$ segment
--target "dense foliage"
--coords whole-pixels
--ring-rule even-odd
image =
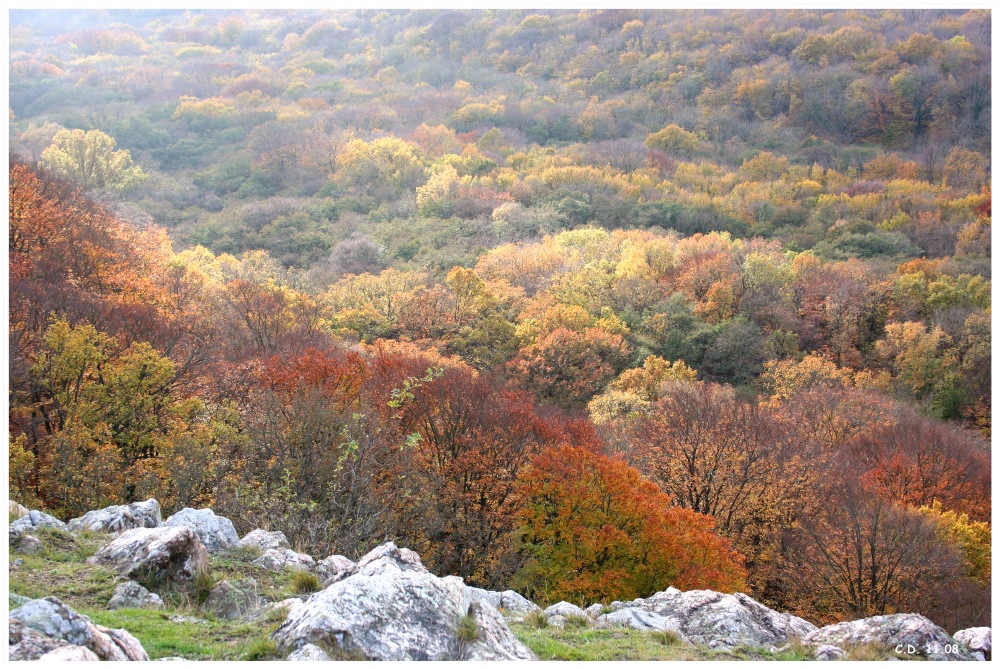
[[[156,496],[166,509],[210,505],[245,531],[260,526],[283,530],[301,550],[356,556],[389,537],[418,550],[429,568],[491,588],[519,587],[541,600],[605,601],[646,595],[666,587],[736,589],[816,621],[916,610],[953,629],[988,623],[990,571],[990,13],[981,11],[311,11],[187,11],[67,12],[13,12],[11,26],[11,165],[9,174],[11,495],[65,518],[98,506]]]

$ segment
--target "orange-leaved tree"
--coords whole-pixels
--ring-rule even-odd
[[[714,534],[712,517],[671,505],[671,498],[623,461],[577,446],[565,444],[539,452],[519,478],[518,491],[522,503],[518,515],[521,546],[528,559],[516,576],[514,584],[534,600],[549,603],[561,600],[575,601],[581,604],[647,596],[671,586],[686,589],[707,588],[730,592],[744,587],[745,573],[740,555],[733,551],[728,540]]]

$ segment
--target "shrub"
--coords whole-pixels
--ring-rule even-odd
[[[549,622],[547,616],[540,610],[532,610],[524,617],[524,623],[530,627],[541,629],[549,627]]]
[[[678,645],[681,641],[681,637],[675,630],[655,630],[650,633],[650,637],[654,640],[663,645]]]
[[[303,570],[297,571],[293,574],[292,583],[293,590],[298,594],[306,594],[316,592],[322,589],[322,584],[319,578],[314,574],[308,571]]]
[[[474,641],[480,638],[481,630],[478,622],[473,614],[468,613],[459,619],[456,631],[456,635],[460,641],[469,642]]]

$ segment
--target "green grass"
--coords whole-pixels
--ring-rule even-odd
[[[467,642],[471,642],[479,639],[481,632],[479,624],[474,615],[470,614],[466,614],[459,619],[456,630],[456,634],[460,641]]]
[[[682,643],[680,635],[676,632],[672,630],[656,630],[649,633],[650,637],[655,641],[664,645],[670,646]]]
[[[94,554],[107,541],[107,537],[86,532],[76,536],[61,531],[43,528],[34,533],[43,544],[38,553],[31,555],[16,555],[24,561],[18,566],[9,568],[9,592],[33,598],[38,598],[51,595],[80,606],[95,607],[106,605],[114,590],[116,573],[108,568],[86,564],[84,560]]]
[[[194,660],[264,660],[281,659],[274,644],[267,636],[284,621],[284,615],[275,615],[251,622],[236,620],[217,620],[197,607],[198,593],[223,578],[256,578],[270,598],[278,600],[291,596],[293,589],[293,573],[273,573],[243,561],[255,558],[252,554],[210,558],[211,577],[203,576],[198,586],[174,584],[152,590],[164,597],[166,608],[161,610],[135,609],[105,610],[116,583],[122,580],[114,571],[105,567],[88,564],[84,561],[111,540],[108,535],[93,533],[71,534],[57,530],[43,529],[34,534],[43,542],[40,551],[33,555],[15,555],[23,560],[22,565],[9,567],[9,592],[33,598],[54,596],[99,624],[114,628],[124,628],[138,638],[152,658],[178,656]],[[206,619],[206,623],[172,622],[168,619],[176,614]]]
[[[258,622],[210,620],[203,623],[187,622],[173,622],[168,619],[178,612],[169,610],[122,609],[114,611],[79,609],[96,623],[114,628],[124,628],[139,639],[152,659],[163,657],[178,656],[194,660],[215,660],[219,661],[281,659],[268,636],[279,623],[262,624]]]
[[[292,586],[296,594],[307,594],[316,592],[322,589],[322,584],[319,578],[311,572],[304,570],[298,570],[293,572],[292,581]]]
[[[541,610],[532,610],[524,617],[524,624],[535,629],[543,629],[549,627],[548,619]]]
[[[695,660],[724,659],[723,655],[704,649],[683,645],[665,645],[649,633],[637,630],[618,628],[608,629],[560,628],[550,627],[541,629],[520,623],[513,623],[511,628],[517,638],[530,648],[541,660],[577,660],[600,661],[653,660]]]

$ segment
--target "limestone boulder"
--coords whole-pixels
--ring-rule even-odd
[[[498,610],[488,603],[473,596],[460,578],[452,576],[439,578],[426,571],[415,552],[387,543],[370,552],[338,580],[290,611],[285,621],[271,636],[283,652],[292,653],[310,644],[325,648],[337,648],[347,656],[377,660],[527,660],[535,657],[511,632]]]
[[[160,596],[151,592],[135,581],[127,581],[116,585],[112,596],[107,605],[108,610],[114,610],[124,608],[163,608],[164,604]]]
[[[205,549],[211,554],[221,553],[225,550],[239,545],[240,539],[232,522],[227,518],[215,514],[213,510],[207,508],[203,509],[184,508],[171,516],[163,522],[163,526],[174,527],[188,527],[196,533]]]
[[[224,580],[215,585],[201,606],[204,610],[212,613],[216,618],[230,620],[248,616],[265,604],[263,598],[258,595],[258,583],[253,579],[242,579],[232,581]]]
[[[543,610],[544,615],[548,618],[559,615],[567,619],[573,617],[584,617],[589,619],[589,617],[583,609],[578,606],[565,601],[561,601],[548,607]]]
[[[314,570],[316,565],[315,561],[310,555],[299,553],[287,548],[273,548],[264,551],[263,555],[252,562],[253,565],[259,566],[272,571],[282,571],[286,569],[294,569],[310,571]]]
[[[339,555],[332,555],[317,563],[316,568],[316,573],[323,581],[325,586],[338,579],[340,575],[347,572],[355,567],[355,563],[346,557]]]
[[[469,586],[469,590],[472,597],[486,602],[501,612],[504,617],[510,620],[522,620],[530,611],[540,610],[540,607],[513,590],[492,591]]]
[[[8,660],[13,661],[25,661],[36,660],[45,655],[60,648],[70,646],[67,642],[47,636],[25,626],[20,620],[10,619],[8,625],[9,630],[8,643]]]
[[[9,544],[15,544],[20,540],[22,536],[41,528],[51,528],[61,530],[67,530],[66,524],[53,516],[37,510],[31,510],[26,514],[9,524]]]
[[[802,643],[809,646],[831,645],[843,648],[852,645],[875,644],[885,649],[887,653],[896,653],[902,658],[925,658],[931,660],[973,660],[969,651],[941,628],[920,614],[895,614],[883,616],[877,616],[829,625],[809,633],[802,638]]]
[[[9,517],[13,517],[15,520],[23,517],[29,514],[29,509],[18,503],[13,500],[9,500]]]
[[[126,530],[141,527],[151,528],[159,526],[162,522],[160,505],[156,499],[150,499],[143,502],[138,502],[127,505],[110,506],[99,510],[90,511],[78,518],[71,519],[68,524],[68,529],[72,532],[85,531],[116,533]]]
[[[26,554],[32,554],[36,553],[42,549],[42,543],[40,539],[30,534],[23,534],[17,542],[14,550],[19,553]]]
[[[108,566],[115,569],[121,576],[134,578],[149,574],[157,581],[175,580],[179,581],[192,580],[195,574],[206,569],[208,564],[208,553],[193,530],[185,526],[161,527],[154,528],[137,528],[125,531],[87,560],[88,563]]]
[[[975,659],[982,661],[987,661],[991,660],[991,628],[987,627],[976,627],[958,631],[954,634],[954,638],[963,644],[971,653]]]
[[[322,649],[312,644],[306,644],[286,657],[288,661],[332,661],[333,659]]]
[[[100,659],[94,652],[89,649],[84,647],[67,645],[56,649],[36,658],[41,662],[89,661],[100,661]]]
[[[290,548],[290,544],[284,534],[279,531],[269,532],[262,529],[258,528],[245,535],[240,541],[240,547],[257,548],[263,551],[271,549],[285,548],[286,549]]]
[[[730,649],[740,645],[766,647],[783,645],[793,638],[801,638],[817,629],[814,625],[805,620],[789,614],[776,612],[742,593],[726,594],[708,590],[695,590],[684,592],[671,588],[644,599],[637,599],[630,603],[614,603],[613,609],[638,608],[674,621],[681,632],[693,643],[716,649]]]
[[[88,649],[102,661],[148,661],[149,657],[138,640],[124,629],[111,629],[92,623],[88,617],[76,612],[53,596],[44,598],[33,600],[10,612],[10,620],[19,622],[25,627],[45,637]],[[60,645],[52,650],[65,647]]]
[[[843,658],[847,655],[844,650],[836,646],[828,645],[820,645],[813,650],[813,659],[817,661],[835,661]]]
[[[670,618],[636,607],[626,607],[610,613],[598,616],[597,621],[611,627],[622,627],[648,631],[668,631],[673,632],[683,641],[689,643],[688,639],[681,629],[677,619]]]

